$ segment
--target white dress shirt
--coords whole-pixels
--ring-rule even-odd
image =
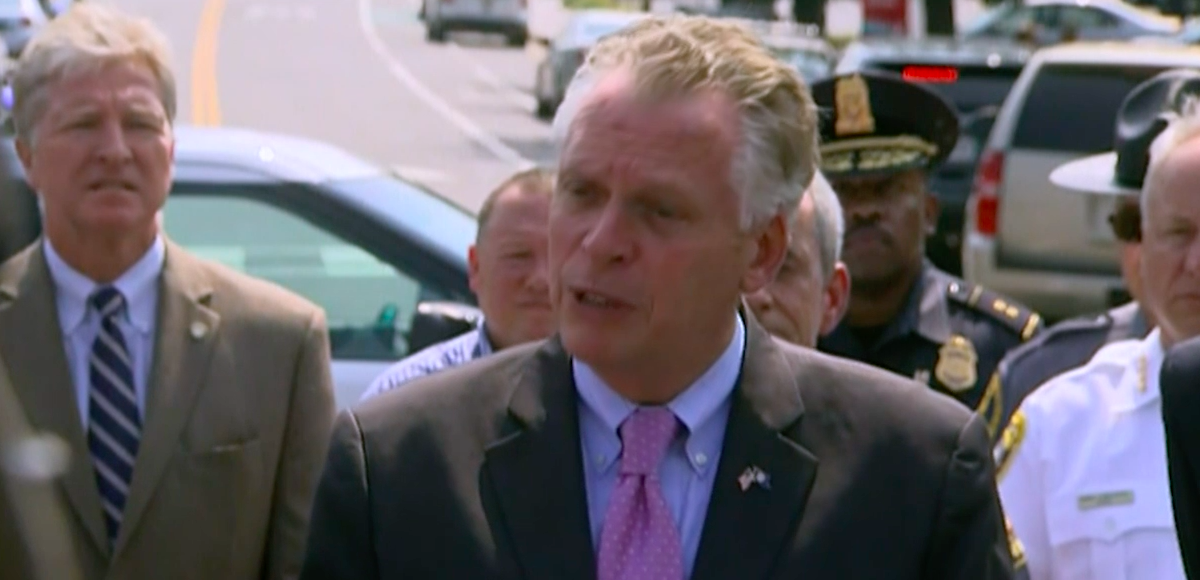
[[[1022,404],[996,452],[1001,467],[999,489],[1003,506],[1024,549],[1031,580],[1186,580],[1174,526],[1158,380],[1164,354],[1158,329],[1142,340],[1125,340],[1105,346],[1084,366],[1055,377],[1033,392]]]
[[[90,386],[89,360],[93,344],[99,332],[101,320],[97,312],[89,304],[90,296],[101,286],[67,264],[45,238],[44,250],[50,273],[54,281],[58,320],[62,330],[65,351],[74,386],[78,410],[86,433],[88,425],[88,405]],[[159,289],[159,278],[165,258],[165,244],[160,235],[145,255],[111,284],[122,293],[128,306],[118,324],[131,356],[139,416],[144,420],[147,386],[152,362]]]

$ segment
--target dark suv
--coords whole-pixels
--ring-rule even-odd
[[[954,151],[930,180],[930,188],[940,200],[941,210],[936,232],[927,245],[927,255],[940,268],[956,275],[961,274],[961,253],[964,209],[981,150],[998,110],[1033,51],[1028,45],[1001,40],[966,40],[950,38],[928,38],[924,39],[869,39],[853,43],[846,48],[836,68],[838,74],[860,70],[881,70],[899,74],[909,81],[923,83],[938,91],[957,107],[960,117],[961,134]]]

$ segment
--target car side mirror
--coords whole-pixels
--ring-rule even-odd
[[[477,327],[483,316],[482,311],[475,307],[461,303],[438,301],[429,301],[419,303],[413,316],[408,338],[409,355],[434,344],[460,335]]]

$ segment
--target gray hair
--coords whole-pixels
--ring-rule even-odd
[[[1150,159],[1140,201],[1143,233],[1148,230],[1146,222],[1149,193],[1157,189],[1162,178],[1162,168],[1174,152],[1182,145],[1200,136],[1200,99],[1188,96],[1177,113],[1169,115],[1168,127],[1152,142],[1149,153]]]
[[[789,228],[801,194],[811,182],[819,159],[816,109],[807,85],[794,69],[773,56],[752,31],[742,25],[701,16],[674,15],[646,18],[600,40],[591,50],[567,90],[553,123],[554,135],[560,150],[567,145],[573,119],[603,75],[620,70],[632,71],[637,88],[650,93],[667,94],[716,87],[737,103],[741,117],[743,143],[732,165],[732,186],[742,198],[741,225],[745,230],[781,214],[788,218]]]
[[[845,227],[844,214],[835,190],[821,172],[817,171],[805,195],[811,196],[813,201],[814,230],[817,237],[823,275],[826,280],[832,275],[841,256]]]
[[[173,122],[177,109],[176,81],[170,66],[171,56],[168,42],[161,32],[148,20],[130,16],[102,3],[90,2],[75,2],[67,11],[51,20],[40,30],[23,51],[13,75],[13,121],[17,137],[32,143],[36,124],[45,111],[49,86],[66,76],[79,72],[96,70],[117,62],[134,62],[146,65],[158,81],[160,98],[169,122]]]

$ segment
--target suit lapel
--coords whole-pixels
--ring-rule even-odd
[[[65,441],[71,453],[69,469],[60,482],[74,513],[101,554],[108,554],[109,550],[102,516],[101,503],[81,418],[76,405],[76,390],[69,369],[55,298],[55,288],[40,241],[10,261],[0,281],[0,351],[4,352],[12,384],[34,430],[51,432]]]
[[[219,323],[219,315],[209,307],[213,290],[199,262],[173,243],[168,242],[163,272],[161,277],[153,363],[147,396],[145,425],[121,528],[116,546],[118,552],[138,524],[155,489],[176,449],[197,395],[200,391],[208,374]]]
[[[816,475],[817,459],[789,435],[790,428],[800,420],[804,410],[795,379],[796,372],[784,358],[774,341],[744,308],[747,331],[747,343],[739,385],[735,389],[720,462],[705,521],[693,576],[695,580],[769,577],[783,546],[792,538],[799,523]],[[739,479],[755,467],[766,479],[761,483],[752,483],[744,490]]]
[[[516,431],[490,446],[486,452],[485,473],[497,500],[508,537],[526,578],[547,580],[567,578],[585,580],[595,577],[594,555],[589,523],[579,435],[577,401],[568,357],[556,337],[547,342],[513,380],[517,386],[509,405],[509,413],[518,425]]]

